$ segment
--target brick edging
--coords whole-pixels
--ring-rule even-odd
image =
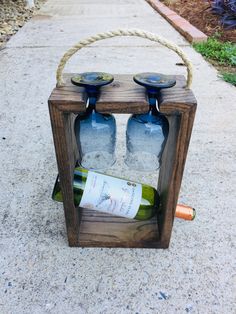
[[[202,32],[194,26],[191,24],[185,19],[180,16],[175,12],[159,1],[157,0],[146,0],[147,4],[148,3],[159,13],[177,30],[187,39],[190,43],[203,42],[207,41],[207,35]]]

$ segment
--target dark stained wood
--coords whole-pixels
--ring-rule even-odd
[[[133,82],[133,75],[114,75],[114,82],[101,88],[101,94],[96,106],[97,111],[105,113],[142,113],[147,112],[149,107],[146,94],[144,87],[140,86]],[[65,86],[56,88],[53,90],[49,99],[51,103],[56,103],[60,110],[64,112],[72,112],[77,113],[86,111],[86,103],[87,97],[83,88],[71,84],[70,79],[74,74],[65,74]],[[178,105],[178,110],[182,111],[189,110],[190,106],[196,103],[193,93],[189,90],[184,88],[186,82],[184,76],[175,76],[177,80],[177,85],[170,89],[162,90],[162,94],[164,98],[160,110],[166,113],[173,113]]]
[[[96,107],[99,112],[106,113],[146,113],[149,109],[149,105],[146,94],[145,89],[141,86],[137,85],[133,80],[133,75],[114,75],[114,80],[112,84],[103,87],[102,92],[101,90],[101,95],[97,102]]]
[[[133,248],[137,247],[154,248],[158,247],[158,229],[156,216],[149,221],[140,221],[117,217],[102,213],[96,212],[91,210],[83,209],[83,210],[80,228],[79,242],[79,246],[86,247],[126,247]]]
[[[72,124],[73,118],[71,115],[58,110],[57,106],[49,101],[49,108],[51,120],[53,134],[59,174],[60,178],[60,184],[62,192],[64,203],[64,211],[66,223],[69,245],[72,246],[78,246],[79,219],[78,210],[75,208],[73,200],[73,190],[72,183],[75,163],[78,156],[78,152],[75,153],[74,144],[74,136],[72,132],[73,128]]]
[[[186,82],[183,76],[176,76],[177,85],[171,89],[163,90],[160,95],[159,104],[160,111],[165,114],[169,122],[170,130],[162,160],[158,185],[161,201],[161,214],[148,221],[138,221],[121,218],[80,208],[76,209],[73,203],[73,190],[72,186],[73,174],[75,164],[80,158],[74,134],[74,120],[77,113],[85,111],[86,95],[82,88],[73,86],[69,81],[73,74],[67,74],[66,79],[66,86],[54,89],[49,99],[49,107],[53,134],[64,204],[64,208],[69,244],[70,246],[99,247],[165,248],[169,246],[177,201],[181,184],[192,129],[196,108],[196,101],[192,92],[184,88]],[[144,88],[134,83],[131,75],[115,75],[115,80],[112,84],[102,88],[102,92],[96,107],[98,111],[109,113],[140,113],[148,111],[148,104]]]
[[[185,88],[186,82],[184,76],[178,75],[179,76],[175,76],[176,80],[176,86],[173,87],[169,89],[164,89],[161,91],[161,95],[159,101],[159,103],[160,111],[168,115],[172,114],[170,115],[181,113],[183,113],[190,110],[196,106],[196,100],[191,90]]]
[[[183,173],[190,139],[194,120],[197,103],[195,98],[191,91],[183,88],[185,85],[185,81],[181,76],[178,81],[178,86],[172,89],[166,90],[163,91],[160,99],[160,108],[162,112],[166,113],[169,123],[169,134],[162,160],[162,164],[160,170],[158,186],[158,190],[160,194],[161,204],[161,214],[159,217],[159,222],[161,246],[164,248],[168,248],[170,241],[172,228],[174,220],[175,212],[182,180]],[[177,89],[176,98],[174,93],[173,89]]]
[[[133,82],[133,75],[114,75],[114,82],[108,85],[101,88],[101,96],[97,102],[96,107],[97,111],[105,113],[143,113],[148,111],[149,106],[145,92],[145,89]],[[53,90],[49,99],[51,103],[56,103],[59,107],[61,111],[68,112],[72,112],[77,113],[85,111],[86,102],[87,98],[86,94],[83,88],[76,86],[72,85],[70,81],[71,77],[76,74],[65,74],[64,77],[65,82],[65,86],[61,87],[58,87]]]

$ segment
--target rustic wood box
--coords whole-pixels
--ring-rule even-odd
[[[196,108],[196,100],[191,90],[185,88],[186,82],[184,76],[176,76],[177,83],[175,87],[161,91],[159,102],[160,111],[165,114],[169,122],[169,134],[164,153],[157,186],[161,200],[161,207],[160,214],[147,221],[137,221],[113,216],[81,208],[75,208],[73,200],[73,189],[72,185],[74,168],[76,163],[80,158],[75,139],[74,130],[74,121],[77,113],[86,111],[86,95],[83,88],[77,87],[71,84],[70,79],[74,74],[65,74],[66,86],[54,88],[48,101],[57,160],[63,199],[64,209],[69,245],[85,247],[118,247],[141,248],[167,248],[169,245],[178,197],[194,119]],[[96,105],[97,112],[108,113],[143,113],[148,111],[149,106],[144,87],[138,85],[133,82],[133,75],[114,75],[114,82],[101,88],[101,95]]]

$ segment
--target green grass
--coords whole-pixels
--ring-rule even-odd
[[[230,42],[226,42],[224,43],[219,41],[215,38],[208,38],[207,42],[200,43],[196,43],[193,45],[195,49],[208,59],[211,59],[217,61],[221,64],[223,65],[236,66],[236,44],[234,44]]]
[[[207,59],[215,65],[219,69],[221,73],[221,77],[227,82],[232,83],[230,84],[236,85],[236,44],[229,42],[224,43],[219,41],[216,36],[208,38],[207,42],[193,44],[193,47]],[[227,72],[225,72],[225,67],[227,67]]]
[[[226,73],[221,73],[221,76],[226,82],[231,83],[231,84],[236,86],[236,73],[232,73],[224,72]]]

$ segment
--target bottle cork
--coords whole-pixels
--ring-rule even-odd
[[[175,215],[175,217],[180,218],[186,220],[194,220],[194,219],[196,215],[196,210],[192,207],[187,205],[181,204],[177,204]]]

